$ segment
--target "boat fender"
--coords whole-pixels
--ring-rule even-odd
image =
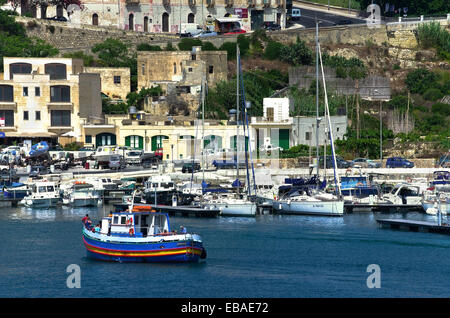
[[[129,233],[130,236],[133,236],[134,234],[134,229],[132,228],[130,228]]]

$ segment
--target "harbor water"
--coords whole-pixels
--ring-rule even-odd
[[[0,213],[0,297],[106,297],[220,298],[350,297],[450,297],[449,276],[450,239],[447,235],[398,231],[379,229],[376,218],[404,218],[435,221],[436,217],[417,212],[402,214],[357,213],[336,217],[263,215],[252,218],[236,217],[200,218],[170,217],[172,229],[178,229],[180,225],[186,226],[188,231],[200,234],[207,250],[207,259],[203,262],[192,264],[157,264],[111,263],[87,259],[81,236],[81,218],[88,213],[93,220],[97,220],[109,212],[110,207],[35,209],[4,206]],[[68,279],[72,272],[67,270],[72,263],[80,267],[81,288],[68,288]],[[368,288],[368,279],[372,272],[367,270],[372,263],[379,266],[380,288]]]

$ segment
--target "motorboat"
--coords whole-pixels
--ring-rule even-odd
[[[102,203],[102,197],[100,193],[96,190],[92,184],[84,182],[76,181],[71,188],[65,190],[62,196],[63,204],[70,205],[74,207],[78,207],[97,206]]]
[[[434,188],[437,191],[446,192],[450,192],[450,171],[435,171],[433,174],[433,179],[430,183],[430,187]]]
[[[153,211],[149,205],[135,205],[131,204],[128,209],[111,212],[109,216],[102,218],[96,228],[88,222],[84,223],[82,231],[83,241],[87,253],[87,257],[98,260],[124,262],[196,262],[206,258],[206,252],[200,235],[194,233],[176,232],[171,230],[168,214]]]
[[[412,183],[400,183],[394,186],[394,187],[388,194],[383,194],[381,198],[389,204],[398,205],[421,206],[422,196],[426,190],[426,187],[422,186],[419,184],[410,184]]]
[[[151,202],[155,204],[172,205],[173,197],[178,195],[178,191],[174,183],[169,175],[156,175],[148,178],[148,179],[144,184],[144,193],[146,202]]]
[[[28,207],[38,208],[43,207],[47,208],[49,207],[53,207],[59,204],[60,200],[60,193],[58,188],[55,182],[45,181],[41,181],[35,183],[31,185],[31,193],[23,198],[20,203]]]
[[[424,195],[422,201],[422,208],[427,214],[436,215],[440,209],[442,214],[450,214],[450,192],[443,192],[439,193],[434,191],[427,191]]]

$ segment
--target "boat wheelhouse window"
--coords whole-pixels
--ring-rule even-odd
[[[158,183],[152,183],[152,187],[157,188],[158,187]]]
[[[38,188],[38,192],[41,193],[42,192],[46,192],[46,186],[39,186]]]
[[[118,216],[114,216],[113,220],[113,224],[118,224],[119,218]]]
[[[122,225],[126,224],[126,216],[122,216],[121,219],[121,223]]]
[[[135,225],[139,225],[139,218],[137,215],[134,219],[134,221]]]
[[[54,187],[52,186],[47,186],[47,192],[53,192],[54,191]]]

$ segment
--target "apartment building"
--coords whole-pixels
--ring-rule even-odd
[[[100,91],[101,86],[100,75],[92,73],[83,73],[83,60],[67,58],[16,58],[3,57],[4,73],[0,80],[0,118],[5,118],[1,123],[0,131],[5,133],[6,143],[28,139],[35,141],[46,140],[57,143],[59,137],[66,133],[71,132],[74,137],[73,141],[81,141],[81,127],[82,123],[94,122],[101,117],[102,107]]]

